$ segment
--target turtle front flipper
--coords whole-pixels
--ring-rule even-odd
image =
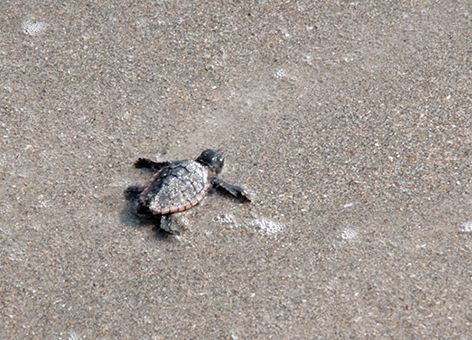
[[[160,229],[161,229],[170,234],[175,235],[180,235],[180,231],[176,230],[172,225],[173,223],[172,219],[172,215],[162,215],[160,222]]]
[[[212,183],[215,188],[233,196],[243,202],[251,202],[251,200],[248,195],[243,188],[239,187],[240,186],[230,184],[219,178],[213,178]]]
[[[171,163],[166,161],[164,162],[155,162],[151,160],[144,158],[139,158],[133,165],[137,168],[141,168],[148,169],[152,171],[156,172],[163,168],[163,167],[167,166]]]

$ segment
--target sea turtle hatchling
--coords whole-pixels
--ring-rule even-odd
[[[241,187],[230,184],[216,176],[221,172],[224,162],[224,157],[221,151],[212,149],[206,149],[194,160],[184,160],[169,162],[155,162],[148,159],[140,158],[134,164],[136,168],[144,168],[155,172],[149,185],[142,189],[134,187],[134,194],[137,199],[137,206],[136,211],[139,215],[160,216],[160,228],[171,234],[179,234],[178,230],[172,228],[172,214],[187,210],[195,206],[205,198],[210,188],[218,189],[231,195],[243,202],[250,202],[248,195]]]

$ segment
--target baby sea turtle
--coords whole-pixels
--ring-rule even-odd
[[[180,234],[172,226],[172,214],[187,210],[195,206],[205,198],[210,188],[218,189],[231,195],[243,202],[250,202],[248,195],[241,187],[230,184],[216,176],[221,172],[224,162],[224,157],[221,151],[212,149],[207,149],[200,154],[196,160],[184,160],[169,162],[155,162],[148,159],[140,158],[134,164],[136,168],[144,168],[155,172],[149,185],[142,189],[134,187],[134,194],[137,199],[137,214],[148,216],[160,216],[160,228],[171,234]]]

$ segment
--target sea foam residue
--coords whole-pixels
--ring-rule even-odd
[[[43,31],[48,25],[46,22],[40,21],[35,21],[27,20],[22,23],[22,29],[23,33],[31,36],[36,35]]]
[[[472,219],[461,224],[459,228],[459,231],[463,233],[472,233]]]
[[[264,218],[255,218],[257,219],[253,219],[250,223],[250,226],[254,228],[255,230],[265,234],[271,235],[274,234],[281,232],[283,229],[283,225],[275,222],[271,220]]]
[[[234,225],[236,224],[234,216],[230,214],[221,214],[223,215],[218,215],[214,220],[219,223],[225,225]]]
[[[351,226],[349,226],[345,228],[341,234],[341,239],[348,241],[356,239],[358,235],[358,233],[355,227]]]
[[[284,229],[284,225],[264,217],[256,217],[249,220],[243,219],[243,222],[231,214],[222,214],[215,217],[214,221],[222,225],[228,226],[232,228],[243,228],[248,227],[252,229],[257,232],[267,235],[272,235],[280,232]]]

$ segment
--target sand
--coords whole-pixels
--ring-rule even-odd
[[[418,338],[469,338],[472,320],[472,221],[471,170],[472,154],[471,7],[468,1],[382,3],[375,1],[261,1],[255,2],[131,1],[1,1],[0,5],[0,304],[0,339],[159,339]],[[185,229],[180,237],[164,237],[152,224],[136,219],[122,193],[130,185],[145,185],[151,176],[131,166],[138,157],[166,160],[194,158],[207,146],[224,149],[227,161],[221,178],[251,190],[255,200],[249,206],[212,193],[203,204],[178,218]]]

